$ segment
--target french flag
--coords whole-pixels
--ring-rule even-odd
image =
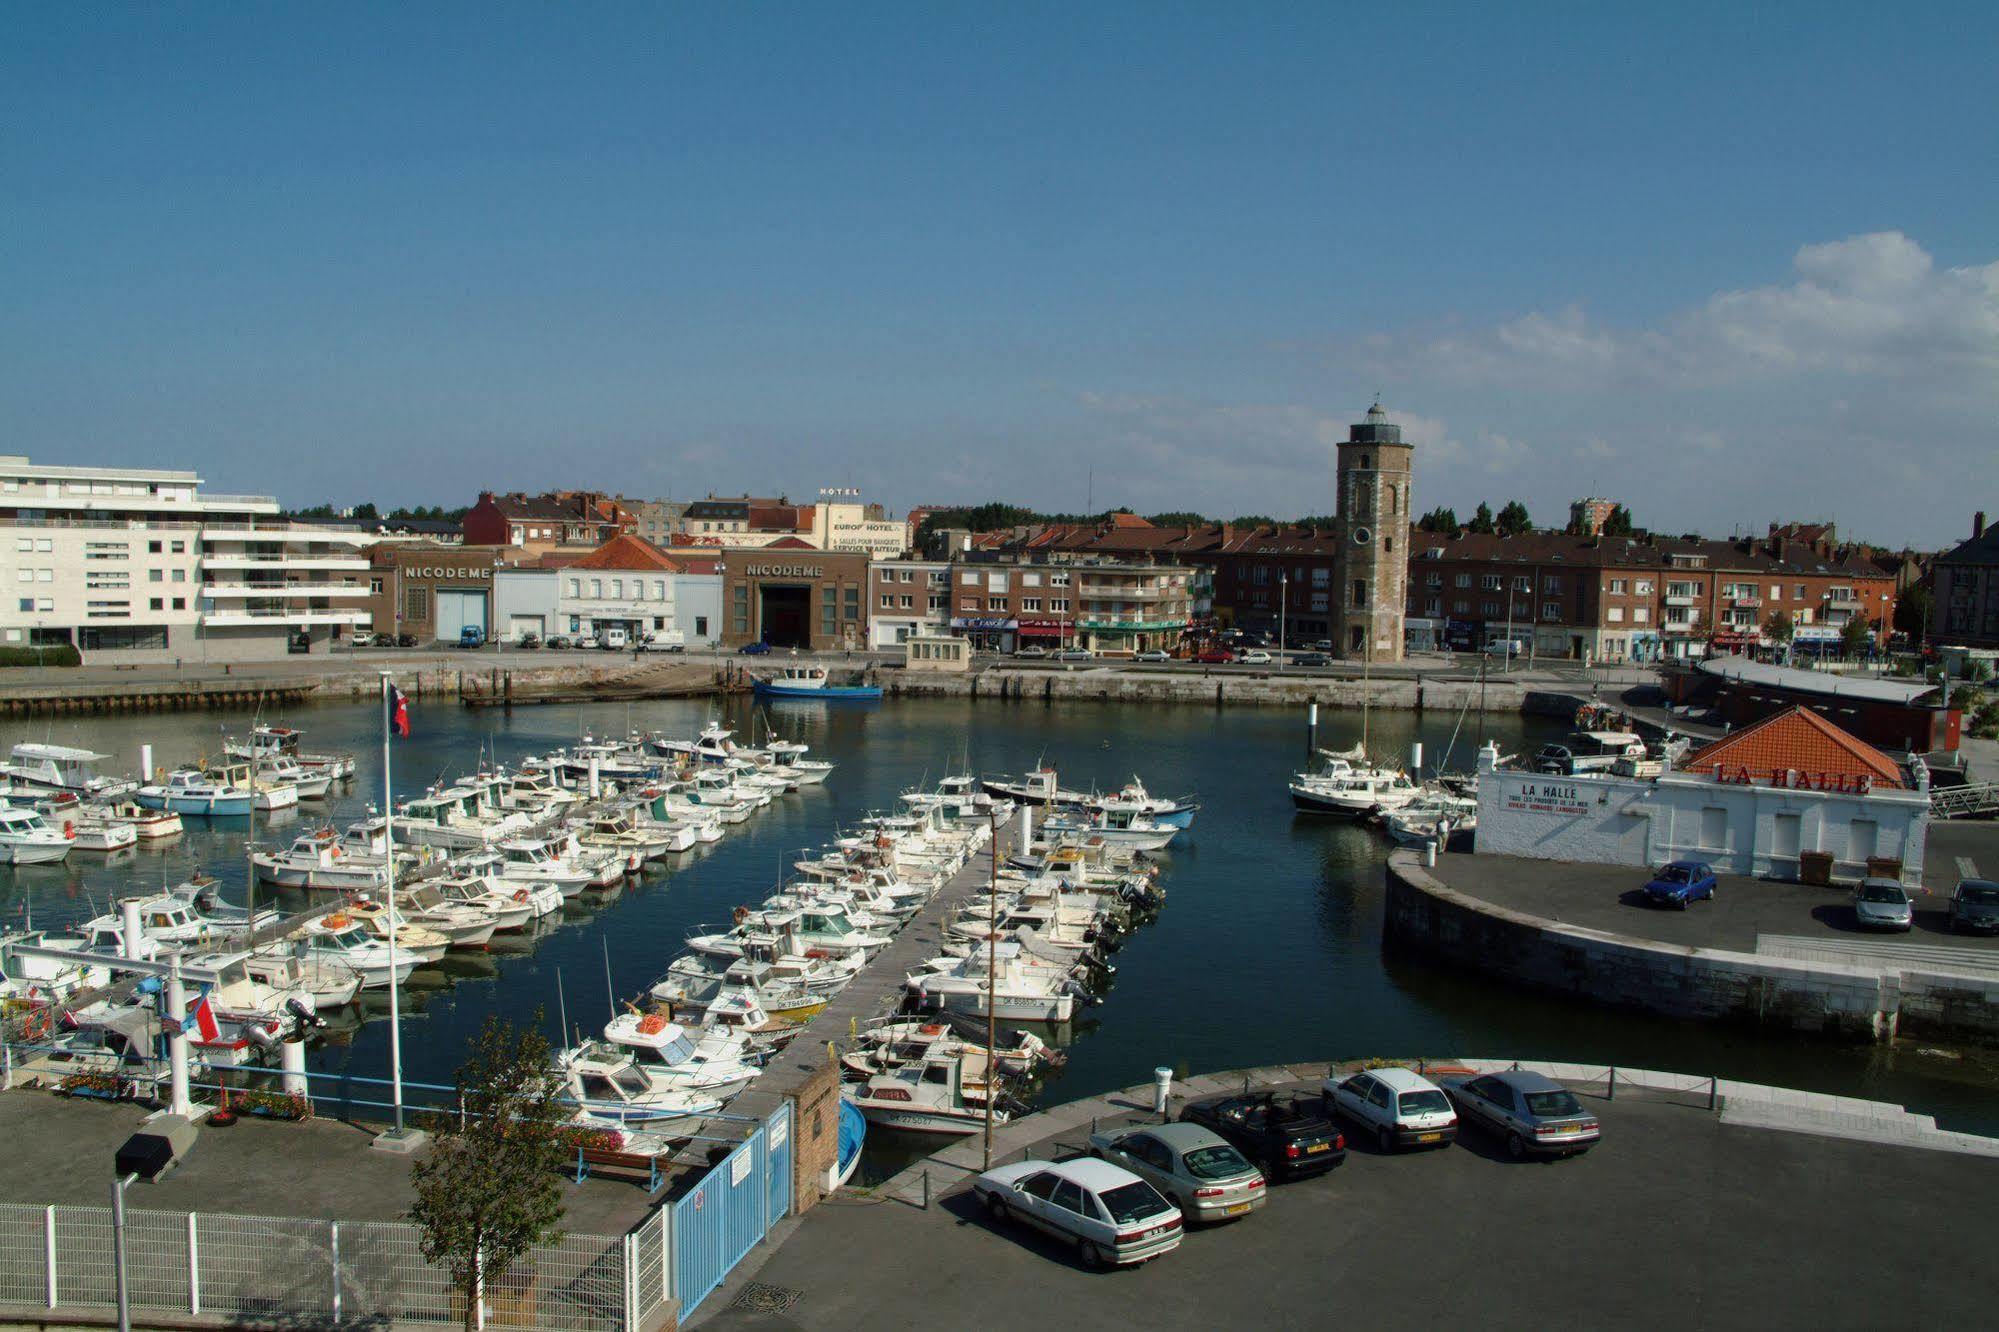
[[[396,735],[403,738],[408,738],[410,734],[410,726],[407,699],[403,692],[391,683],[387,693],[387,712],[389,729]]]
[[[208,1043],[219,1042],[221,1031],[207,996],[203,994],[188,1015],[201,1041]]]

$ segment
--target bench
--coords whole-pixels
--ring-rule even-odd
[[[579,1185],[597,1173],[609,1171],[636,1177],[644,1176],[648,1193],[657,1192],[663,1183],[660,1156],[578,1146],[573,1181]]]

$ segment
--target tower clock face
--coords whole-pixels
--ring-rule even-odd
[[[1358,527],[1352,534],[1352,539],[1356,545],[1367,545],[1371,539],[1371,530],[1365,527]]]

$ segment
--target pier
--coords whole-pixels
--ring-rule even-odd
[[[719,1140],[745,1136],[753,1124],[761,1122],[784,1101],[793,1101],[798,1147],[794,1157],[794,1207],[802,1213],[826,1193],[820,1177],[835,1157],[839,1071],[828,1046],[894,1009],[904,994],[906,977],[942,950],[944,924],[992,880],[995,859],[1012,853],[1019,825],[1016,817],[1000,825],[990,843],[950,877],[881,952],[816,1015],[729,1106],[730,1118],[699,1128],[700,1135],[676,1155],[673,1166],[680,1173],[669,1185],[669,1196],[698,1177],[722,1148]]]

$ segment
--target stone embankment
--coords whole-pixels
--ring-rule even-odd
[[[1512,983],[1596,1004],[1862,1041],[1884,1041],[1902,1035],[1999,1043],[1999,978],[1918,966],[1809,961],[1717,948],[1691,947],[1569,924],[1491,903],[1449,886],[1426,870],[1417,852],[1400,851],[1387,864],[1386,941]],[[1454,856],[1451,872],[1460,883],[1476,883],[1476,871]]]
[[[1479,708],[1482,695],[1486,712],[1519,713],[1531,691],[1519,681],[1492,677],[1481,683],[1474,673],[1382,676],[1369,679],[1328,674],[1283,674],[1228,667],[1199,671],[1182,667],[1156,671],[1085,667],[993,668],[966,674],[928,674],[889,669],[872,674],[890,697],[962,697],[1003,700],[1205,704],[1219,706],[1298,706],[1314,703],[1333,708],[1371,707],[1398,710]]]

